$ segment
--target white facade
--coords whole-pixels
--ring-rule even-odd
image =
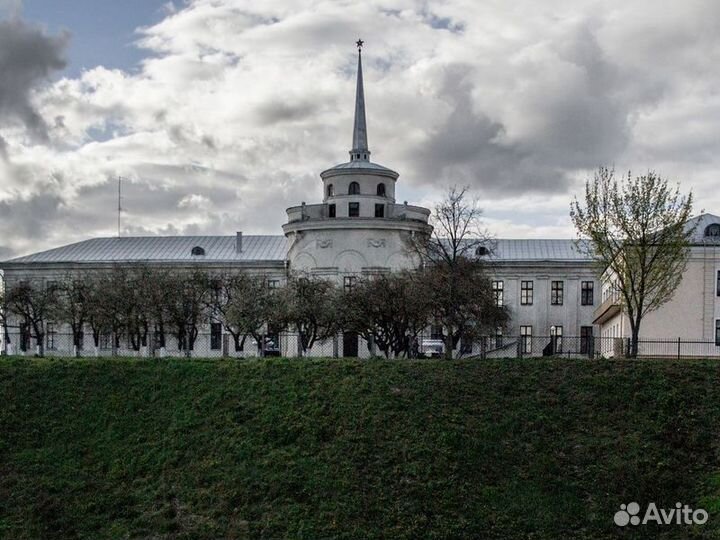
[[[642,320],[639,339],[654,342],[640,345],[639,354],[648,353],[648,349],[654,346],[655,350],[662,350],[660,340],[679,340],[680,354],[669,344],[664,348],[669,356],[720,356],[720,217],[709,214],[703,214],[693,220],[692,224],[697,223],[687,265],[681,281],[671,300],[655,311],[647,314]],[[611,274],[604,273],[602,283],[602,303],[596,311],[594,321],[602,337],[616,339],[618,343],[612,343],[612,339],[605,340],[603,352],[608,356],[622,354],[622,342],[631,336],[630,322],[623,309],[621,297],[614,288]]]

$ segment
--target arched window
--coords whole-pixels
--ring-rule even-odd
[[[205,249],[199,246],[196,246],[192,248],[191,253],[192,256],[205,256]]]
[[[333,197],[334,195],[334,185],[332,184],[328,184],[327,189],[327,197]]]
[[[385,197],[386,195],[386,187],[384,183],[379,183],[377,186],[377,196]]]
[[[351,182],[349,186],[349,191],[347,192],[351,195],[356,195],[360,194],[360,187],[358,183],[356,182]]]
[[[488,248],[484,246],[480,246],[476,248],[476,255],[481,256],[485,256],[489,255],[490,252]]]
[[[709,237],[720,238],[720,224],[714,223],[716,224],[711,224],[707,226],[704,232],[704,237]]]

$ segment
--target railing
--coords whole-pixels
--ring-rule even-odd
[[[426,208],[410,205],[390,203],[386,205],[386,215],[384,218],[364,217],[357,218],[337,217],[333,218],[329,217],[328,203],[295,206],[287,209],[288,221],[290,223],[301,221],[313,220],[346,219],[382,219],[401,220],[406,219],[426,222],[430,212]]]
[[[230,334],[200,333],[192,344],[171,334],[166,334],[163,347],[156,336],[149,336],[142,342],[134,342],[123,334],[115,339],[110,335],[101,336],[97,348],[92,335],[84,334],[77,351],[77,357],[103,357],[120,356],[143,357],[250,358],[268,356],[349,357],[368,358],[385,356],[380,350],[355,334],[342,334],[324,341],[318,341],[308,350],[301,353],[297,333],[285,332],[278,335],[266,335],[261,342],[248,336],[236,346],[235,341]],[[630,349],[630,338],[583,336],[485,336],[468,343],[459,343],[453,354],[453,358],[496,359],[514,359],[552,357],[583,359],[620,358],[628,356]],[[692,359],[709,358],[720,359],[720,346],[713,341],[661,338],[638,340],[638,358]],[[419,335],[416,340],[408,338],[407,350],[397,356],[401,358],[444,358],[445,343],[429,333]],[[22,334],[11,328],[8,335],[11,342],[0,341],[0,353],[4,355],[33,356],[39,353],[37,340],[34,335]],[[71,357],[76,355],[75,341],[72,334],[51,332],[42,339],[45,357]]]

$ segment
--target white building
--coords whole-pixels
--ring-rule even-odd
[[[688,222],[688,228],[696,227],[691,242],[689,259],[682,279],[671,300],[656,311],[649,313],[643,318],[640,328],[639,355],[647,354],[673,356],[720,356],[720,217],[710,214],[703,214]],[[631,334],[630,322],[623,308],[620,294],[614,287],[612,277],[606,273],[603,278],[601,303],[595,312],[594,321],[603,339],[603,354],[610,356],[623,354],[623,348]]]
[[[371,161],[367,135],[361,56],[359,52],[353,135],[350,160],[321,172],[322,203],[302,204],[287,209],[287,222],[283,227],[283,235],[269,236],[242,235],[220,236],[133,237],[95,238],[0,263],[8,287],[22,278],[43,282],[58,280],[70,271],[106,269],[118,263],[213,270],[239,269],[263,274],[280,283],[289,271],[302,271],[336,280],[342,286],[361,274],[415,267],[417,262],[405,247],[405,238],[428,230],[429,209],[396,202],[395,195],[399,173]],[[628,334],[622,318],[607,301],[600,306],[600,280],[594,263],[578,249],[574,240],[498,239],[484,254],[492,268],[497,300],[511,310],[511,325],[483,348],[487,356],[503,356],[516,354],[541,355],[552,334],[556,351],[582,355],[596,353],[592,337],[601,332],[603,336],[623,337]],[[644,335],[711,339],[718,331],[718,298],[711,285],[718,268],[718,243],[703,243],[695,247],[687,278],[672,303],[644,326]],[[333,344],[333,353],[346,356],[367,355],[367,348],[352,334]],[[283,354],[292,355],[297,349],[290,343],[284,343]],[[720,218],[707,215],[700,218],[719,224]],[[222,352],[208,345],[204,350],[218,355]],[[216,325],[207,334],[221,331]]]

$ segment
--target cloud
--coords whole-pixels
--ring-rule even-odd
[[[38,84],[46,80],[53,72],[65,67],[64,52],[70,36],[66,33],[55,36],[48,35],[40,28],[29,24],[15,17],[8,20],[0,21],[0,71],[3,75],[0,79],[0,118],[3,122],[20,121],[34,139],[43,142],[48,139],[46,122],[33,106],[31,94]]]
[[[138,30],[137,44],[147,55],[136,72],[96,66],[77,77],[45,82],[62,63],[67,35],[52,36],[15,18],[3,23],[0,38],[18,54],[8,58],[0,45],[0,69],[15,69],[20,77],[0,81],[0,244],[22,253],[88,237],[116,233],[117,176],[125,176],[123,228],[125,234],[231,234],[238,229],[249,233],[280,234],[286,207],[322,199],[319,171],[346,160],[351,141],[356,59],[353,42],[362,36],[369,138],[373,159],[400,172],[396,198],[431,205],[450,183],[469,184],[481,198],[490,225],[498,236],[571,235],[567,203],[593,168],[605,164],[637,170],[653,168],[694,189],[708,211],[720,208],[716,172],[720,167],[716,143],[720,138],[720,73],[719,4],[693,0],[658,9],[651,0],[594,2],[520,0],[509,5],[455,0],[432,4],[411,0],[361,2],[213,0],[169,2],[159,23]]]

